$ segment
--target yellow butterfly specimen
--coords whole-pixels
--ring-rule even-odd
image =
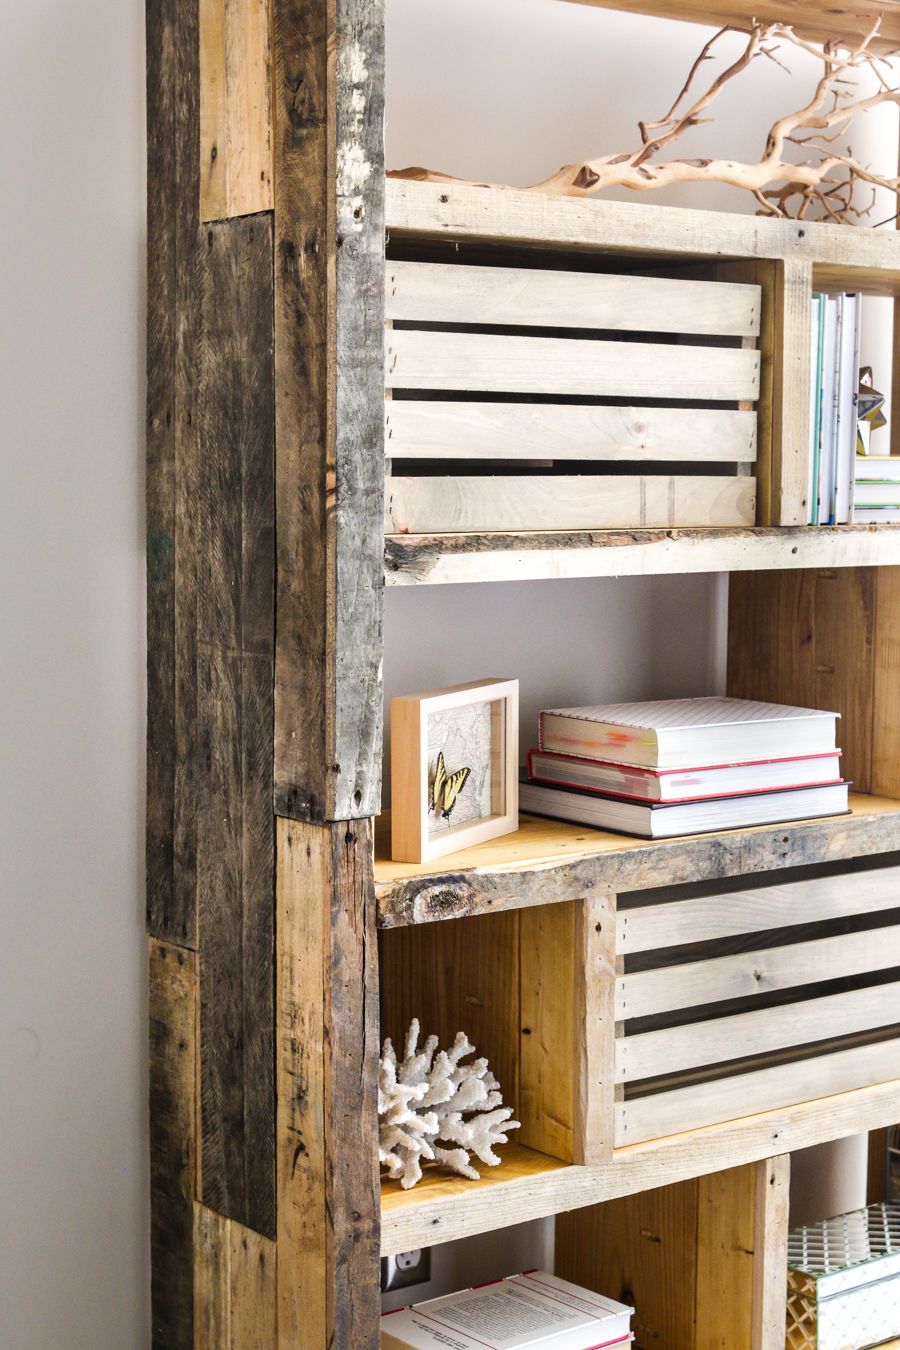
[[[440,811],[443,818],[449,820],[456,801],[470,774],[470,768],[464,767],[451,774],[446,773],[443,752],[439,751],[437,758],[435,776],[432,788],[430,808],[435,811]]]

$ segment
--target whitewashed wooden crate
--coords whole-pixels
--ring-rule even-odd
[[[617,919],[615,1144],[620,1147],[785,1107],[900,1078],[900,866],[890,865],[846,873],[788,880],[717,893],[647,892],[621,898]]]
[[[387,534],[685,526],[738,526],[754,524],[757,417],[761,291],[757,285],[513,266],[477,266],[441,262],[389,261],[386,270],[386,530]]]

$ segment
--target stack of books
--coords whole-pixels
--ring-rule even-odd
[[[900,521],[900,456],[857,455],[855,465],[855,482],[853,520],[860,523],[884,523]]]
[[[381,1345],[384,1350],[431,1350],[435,1347],[453,1347],[457,1350],[530,1350],[596,1350],[627,1345],[634,1339],[630,1327],[634,1309],[542,1271],[535,1270],[384,1314],[382,1318]]]
[[[860,360],[860,324],[861,298],[858,294],[815,295],[812,301],[811,381],[808,522],[814,525],[847,524],[852,518],[852,494],[857,437]]]
[[[835,713],[725,697],[710,697],[544,710],[539,717],[539,748],[529,752],[519,798],[521,810],[650,839],[842,814],[848,811],[848,784],[841,779]]]

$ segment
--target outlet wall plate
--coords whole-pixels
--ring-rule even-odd
[[[428,1247],[381,1258],[381,1291],[386,1292],[427,1282],[431,1276],[431,1253]]]

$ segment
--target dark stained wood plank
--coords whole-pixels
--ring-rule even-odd
[[[381,608],[383,536],[383,17],[381,0],[339,0],[332,12],[316,0],[274,0],[274,74],[276,287],[276,429],[278,490],[275,799],[278,814],[299,819],[348,819],[376,814],[380,803],[381,719]]]
[[[159,937],[192,947],[196,940],[196,662],[195,657],[197,446],[193,411],[194,357],[198,310],[197,274],[199,217],[197,6],[195,0],[176,5],[173,0],[147,0],[148,179],[148,389],[147,420],[148,632],[147,905],[149,931]]]
[[[730,583],[728,657],[728,694],[774,701],[840,712],[837,743],[843,748],[842,772],[861,793],[869,790],[871,774],[872,702],[874,667],[875,568],[851,568],[828,570],[805,569],[734,575]]]
[[[152,1258],[152,1345],[155,1350],[194,1350],[193,1210],[196,1162],[196,1073],[197,963],[195,953],[150,939],[149,947],[150,1085],[151,1244]]]
[[[278,1258],[278,1350],[304,1345],[376,1350],[379,1343],[378,1263],[380,1214],[376,1151],[359,1143],[377,1135],[377,964],[370,821],[323,826],[279,819],[277,825],[277,904]]]
[[[198,580],[198,662],[201,789],[198,860],[200,991],[202,1194],[204,1205],[264,1235],[274,1236],[274,820],[271,801],[273,721],[274,511],[272,217],[260,214],[206,226],[203,245],[203,331],[200,352],[199,438],[203,473]]]

